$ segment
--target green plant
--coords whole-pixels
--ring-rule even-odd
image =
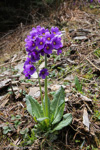
[[[57,27],[52,27],[49,33],[49,30],[39,26],[36,27],[38,28],[33,28],[31,33],[30,39],[26,39],[26,47],[27,45],[26,51],[28,51],[30,57],[27,58],[24,65],[24,73],[27,78],[30,79],[31,75],[36,71],[37,71],[39,84],[40,88],[41,102],[41,104],[35,99],[31,96],[30,95],[26,95],[26,103],[28,112],[29,112],[34,119],[36,123],[35,127],[38,134],[38,130],[41,133],[45,134],[47,137],[50,133],[51,134],[56,131],[60,130],[64,127],[68,125],[72,122],[72,114],[69,113],[64,115],[63,116],[65,104],[65,95],[63,87],[62,88],[61,86],[59,90],[55,92],[53,100],[50,100],[48,96],[47,83],[47,78],[48,74],[50,78],[50,76],[47,67],[47,59],[52,53],[53,49],[57,49],[56,50],[58,56],[61,52],[62,54],[62,46],[63,46],[61,42],[61,33]],[[38,62],[40,59],[41,54],[43,57],[44,55],[45,64],[45,68],[39,70]],[[43,80],[44,78],[45,80],[44,88],[45,90],[45,95],[43,99],[43,94],[42,94],[40,78],[41,76]],[[52,75],[51,73],[51,76],[55,76],[55,69]],[[64,69],[62,68],[58,68],[62,71],[64,71]],[[53,55],[53,58],[55,58],[55,55]],[[56,58],[59,59],[60,57]]]
[[[95,112],[94,115],[95,118],[97,118],[97,120],[100,120],[100,111],[98,110],[93,111]]]
[[[51,133],[55,131],[59,130],[66,126],[70,124],[72,120],[72,115],[70,113],[68,114],[63,115],[64,108],[65,104],[64,97],[65,97],[64,93],[64,89],[62,87],[54,94],[54,98],[51,102],[49,99],[49,96],[48,98],[49,104],[48,102],[49,109],[47,111],[47,115],[46,117],[43,113],[43,106],[38,103],[37,100],[36,100],[32,97],[28,95],[27,94],[26,100],[27,108],[28,112],[32,115],[34,119],[37,123],[37,126],[36,127],[42,131],[49,131]],[[43,101],[44,109],[48,109],[47,108],[47,107],[45,108],[45,101]],[[61,120],[63,116],[63,120],[61,122]]]
[[[82,93],[82,85],[79,81],[78,77],[76,75],[75,80],[75,87],[77,90],[78,91]]]
[[[35,135],[35,133],[33,129],[31,129],[31,132],[29,136],[29,132],[28,134],[29,130],[27,127],[25,130],[21,130],[20,133],[22,136],[23,134],[23,141],[21,143],[22,146],[30,145],[37,139]]]
[[[99,59],[100,57],[100,48],[94,51],[94,55],[98,57]]]
[[[8,132],[12,131],[12,130],[9,125],[8,126],[4,126],[3,129],[3,134],[7,134]]]
[[[17,116],[12,115],[11,120],[15,121],[14,122],[14,126],[17,130],[18,125],[22,124],[21,123],[20,118],[21,120],[21,116],[19,115],[15,115]]]

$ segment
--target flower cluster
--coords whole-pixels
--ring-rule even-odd
[[[37,26],[36,28],[32,28],[32,30],[25,40],[26,43],[25,47],[28,54],[28,56],[24,64],[24,70],[23,72],[28,79],[30,79],[31,75],[36,71],[36,69],[34,65],[34,63],[35,63],[40,60],[40,56],[42,55],[43,57],[46,53],[47,56],[51,56],[49,55],[53,53],[52,52],[53,49],[57,50],[57,55],[58,55],[63,52],[62,51],[61,48],[62,48],[61,37],[61,33],[57,27],[52,27],[50,31],[49,30],[44,28],[45,27]],[[39,76],[43,78],[44,80],[45,78],[45,77],[49,75],[48,71],[45,67],[44,69],[40,70]]]

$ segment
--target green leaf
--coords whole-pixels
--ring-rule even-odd
[[[33,98],[32,96],[28,95],[26,97],[26,103],[28,112],[34,117],[39,118],[43,117],[43,112],[41,108],[41,106],[38,102],[38,101]]]
[[[54,98],[51,102],[50,108],[51,114],[51,122],[54,122],[52,121],[56,122],[57,121],[58,123],[58,119],[60,122],[60,118],[61,119],[63,114],[64,108],[63,104],[65,103],[65,98],[64,100],[65,96],[63,87],[62,87],[55,93]]]
[[[63,114],[65,103],[61,103],[63,104],[59,106],[57,114],[52,123],[53,124],[55,124],[60,121],[63,115]]]
[[[57,131],[55,130],[60,130],[66,126],[68,126],[72,121],[72,114],[68,114],[66,117],[66,119],[64,119],[54,128],[52,132]]]
[[[63,115],[63,120],[68,119],[66,118],[70,116],[69,115],[73,116],[72,115],[71,113],[67,113]]]
[[[4,126],[3,129],[3,134],[7,134],[8,132],[12,131],[10,127],[8,126]]]
[[[27,134],[29,130],[28,128],[25,129],[20,131],[20,134]]]
[[[76,75],[75,79],[75,83],[76,89],[80,92],[82,92],[82,86],[80,82],[79,81],[78,77]]]
[[[38,118],[37,121],[41,122],[45,120],[46,119],[50,119],[48,117],[44,117],[42,118]]]

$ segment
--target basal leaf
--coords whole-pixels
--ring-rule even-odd
[[[55,120],[56,116],[60,116],[63,114],[61,113],[65,110],[64,109],[63,107],[62,112],[60,111],[59,110],[60,106],[64,103],[65,103],[65,98],[64,100],[65,96],[63,87],[62,87],[55,93],[54,98],[51,102],[50,108],[51,114],[51,122],[53,122]],[[58,113],[59,113],[59,114],[58,115]]]
[[[69,114],[65,117],[67,118],[63,120],[54,128],[52,132],[57,131],[55,130],[60,130],[66,126],[68,126],[72,121],[72,114]]]
[[[33,98],[32,96],[28,95],[26,97],[26,103],[28,112],[34,117],[39,118],[43,117],[43,112],[41,108],[41,106],[38,102],[38,101]]]
[[[52,123],[53,124],[54,124],[58,123],[61,119],[62,118],[64,109],[65,103],[63,103],[59,106],[57,114]]]
[[[72,117],[72,114],[71,113],[67,113],[63,115],[63,120],[64,120],[70,116],[71,115]]]
[[[41,117],[43,118],[38,118],[37,121],[41,122],[45,120],[46,119],[50,119],[47,117]]]

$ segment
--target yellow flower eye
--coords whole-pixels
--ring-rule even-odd
[[[48,51],[49,47],[49,46],[47,46],[46,48]]]
[[[47,40],[50,41],[50,37],[48,37]]]
[[[40,45],[44,44],[42,43],[44,42],[40,42]]]
[[[35,43],[31,44],[34,46],[35,46]]]

